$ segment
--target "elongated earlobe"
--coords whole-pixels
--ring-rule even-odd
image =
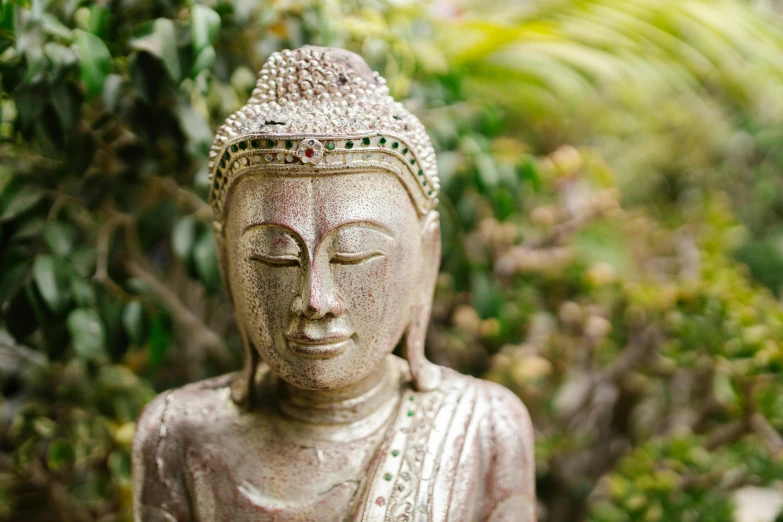
[[[237,320],[238,327],[242,344],[243,356],[243,367],[236,375],[231,385],[231,398],[238,405],[244,407],[250,407],[252,402],[252,394],[256,369],[259,362],[259,355],[251,343],[241,321]],[[222,227],[216,221],[213,226],[215,237],[219,268],[223,285],[232,307],[234,303],[229,282],[227,260],[227,254],[225,250],[225,240]]]
[[[426,337],[427,324],[429,321],[429,312],[426,313],[426,317],[419,307],[415,307],[413,311],[417,314],[416,319],[412,319],[411,323],[405,337],[406,357],[409,363],[411,374],[415,388],[419,391],[431,391],[439,387],[441,380],[441,375],[440,368],[436,365],[427,360],[424,351],[424,341]]]
[[[231,385],[231,399],[239,406],[244,407],[248,407],[252,406],[252,398],[256,369],[259,363],[259,356],[249,339],[243,327],[239,324],[239,330],[242,344],[243,354],[243,367],[236,375]]]
[[[416,299],[411,309],[411,318],[405,337],[406,357],[409,363],[414,385],[419,391],[430,391],[438,388],[441,382],[441,375],[440,368],[427,360],[425,354],[425,347],[426,335],[431,313],[433,296],[438,273],[440,258],[440,239],[439,216],[436,211],[431,211],[424,219],[421,230],[422,236],[422,254],[421,258],[425,262],[420,268],[419,284],[416,289]]]

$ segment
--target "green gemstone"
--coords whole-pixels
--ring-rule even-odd
[[[353,145],[353,142],[351,141],[347,141],[345,145],[346,149],[352,149]]]
[[[408,416],[410,417],[414,416],[414,412],[413,410],[409,410],[407,413]]]
[[[397,449],[393,450],[392,449],[391,453],[393,457],[397,457],[399,454],[399,450],[395,450]]]
[[[368,146],[366,145],[370,145],[370,138],[368,137],[364,137],[362,140],[363,145]]]
[[[239,148],[243,150],[247,149],[247,142],[243,141],[239,143]]]
[[[404,155],[406,155],[408,152],[408,148],[403,148],[402,153]]]
[[[251,146],[254,148],[259,148],[260,144],[259,140],[252,140],[251,142]]]
[[[425,186],[427,185],[427,183],[426,179],[422,181],[422,185]]]
[[[335,143],[331,141],[327,143],[327,149],[330,150],[330,151],[335,149]]]
[[[387,140],[386,139],[385,137],[381,137],[379,140],[379,142],[381,145],[385,145]]]
[[[392,143],[392,147],[393,149],[397,149],[399,146],[399,142],[396,141]]]
[[[413,401],[415,400],[415,396],[410,396],[409,399],[409,401]]]
[[[220,164],[221,167],[225,168],[226,165],[225,160],[221,159],[219,164]]]
[[[216,173],[216,177],[217,179],[221,179],[222,177],[222,172],[221,170],[217,170]]]
[[[423,176],[423,170],[421,169],[419,169],[418,174],[419,176]]]
[[[414,165],[416,161],[415,159],[411,159],[410,162],[411,165]]]
[[[238,150],[238,149],[237,145],[232,145],[230,149],[232,153],[233,152],[237,152]]]
[[[230,154],[226,151],[223,156],[223,159],[228,160],[230,158]]]
[[[288,149],[291,149],[293,146],[293,141],[289,140],[288,139],[285,143],[285,147]]]
[[[428,195],[432,195],[432,190],[429,190],[428,193]]]
[[[393,477],[394,476],[390,473],[386,473],[384,476],[384,479],[388,481],[391,481]]]
[[[270,139],[268,139],[266,143],[267,143],[267,147],[271,147],[270,148],[275,146],[275,141]]]
[[[213,185],[214,189],[217,191],[219,188],[219,184],[217,180],[216,180]]]

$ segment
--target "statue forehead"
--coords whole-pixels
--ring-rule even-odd
[[[328,175],[292,175],[258,172],[247,176],[237,182],[227,203],[227,225],[242,228],[251,224],[266,222],[285,224],[294,228],[309,224],[316,224],[320,227],[330,228],[352,221],[368,221],[398,229],[410,224],[418,223],[419,215],[405,188],[394,175],[382,170],[357,173],[344,173]]]

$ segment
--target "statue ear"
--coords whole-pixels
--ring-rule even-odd
[[[231,398],[238,406],[245,407],[250,407],[252,404],[252,399],[256,370],[259,363],[259,356],[257,351],[251,342],[243,326],[237,321],[242,344],[243,354],[243,367],[236,375],[231,384]]]
[[[441,242],[439,222],[439,215],[437,211],[431,211],[425,217],[421,226],[422,250],[420,258],[423,262],[419,265],[418,283],[415,290],[416,294],[410,312],[410,319],[404,342],[406,351],[406,355],[415,387],[420,391],[429,391],[437,388],[441,381],[441,375],[440,368],[427,360],[425,356],[425,343],[427,330],[429,323],[435,286],[438,274],[441,251]]]
[[[213,224],[213,230],[216,244],[216,248],[219,270],[223,286],[230,302],[233,307],[233,300],[229,283],[227,262],[227,258],[224,232],[221,224],[216,221]]]
[[[238,327],[242,344],[243,356],[243,367],[235,377],[231,385],[231,399],[240,406],[251,406],[251,401],[256,369],[259,362],[259,356],[252,344],[241,322],[236,320]],[[219,269],[222,282],[230,303],[233,308],[233,298],[229,282],[229,272],[227,262],[227,255],[225,247],[225,239],[222,227],[215,221],[214,230]]]

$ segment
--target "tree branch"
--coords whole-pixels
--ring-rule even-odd
[[[769,446],[772,451],[776,453],[780,453],[783,452],[783,437],[769,422],[761,413],[754,413],[750,419],[750,425],[755,433],[757,433]]]

